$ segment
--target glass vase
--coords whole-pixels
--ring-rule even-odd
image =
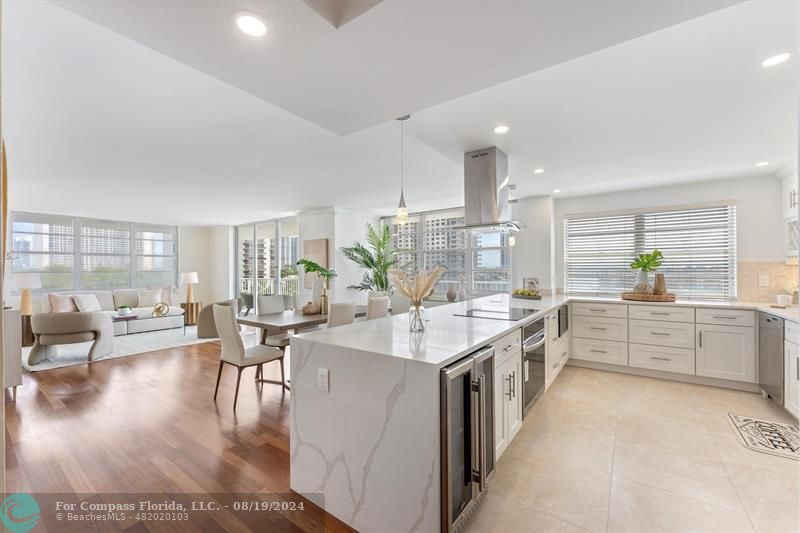
[[[425,328],[424,321],[425,323],[425,308],[420,304],[416,305],[412,303],[408,313],[409,321],[409,328],[411,332],[422,332]]]

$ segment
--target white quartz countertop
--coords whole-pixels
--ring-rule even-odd
[[[499,294],[426,309],[427,319],[424,333],[409,333],[408,315],[404,313],[370,321],[358,321],[350,325],[315,331],[298,335],[294,338],[325,344],[343,347],[375,354],[401,358],[442,367],[492,342],[513,330],[540,318],[559,306],[569,302],[592,302],[621,303],[632,305],[680,306],[740,309],[763,311],[794,322],[800,322],[800,309],[796,306],[783,309],[772,308],[769,304],[737,302],[682,300],[666,303],[631,302],[612,297],[544,296],[540,301],[514,298],[507,294]],[[507,309],[508,307],[537,309],[537,312],[518,321],[453,316],[471,308],[488,308]]]

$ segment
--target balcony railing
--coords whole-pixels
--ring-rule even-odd
[[[257,279],[257,294],[264,295],[280,294],[294,296],[299,293],[299,277],[295,276],[288,276],[280,280],[280,287],[276,293],[276,278],[261,278]],[[253,280],[249,278],[241,278],[239,285],[239,292],[252,294]]]

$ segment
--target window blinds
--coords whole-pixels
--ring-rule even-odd
[[[658,249],[662,251],[665,259],[659,271],[665,275],[668,291],[685,298],[702,299],[727,299],[736,297],[736,205],[720,205],[712,207],[670,209],[592,216],[566,217],[564,224],[565,287],[569,294],[615,294],[633,289],[639,275],[628,266],[638,254]]]

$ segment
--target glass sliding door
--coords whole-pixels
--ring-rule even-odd
[[[280,268],[279,273],[280,278],[279,293],[285,296],[284,300],[288,307],[294,308],[297,304],[296,299],[299,293],[300,285],[297,263],[299,259],[299,234],[297,217],[279,221],[279,234],[280,238],[279,255]]]
[[[248,314],[255,311],[255,301],[254,294],[256,267],[255,265],[256,259],[254,247],[255,240],[254,236],[255,230],[255,226],[251,224],[236,227],[236,254],[237,272],[236,276],[237,296],[240,300],[240,314]]]
[[[276,222],[260,223],[255,225],[255,271],[257,288],[256,295],[268,295],[277,294],[278,272],[278,263],[277,250],[275,245],[276,241]]]

